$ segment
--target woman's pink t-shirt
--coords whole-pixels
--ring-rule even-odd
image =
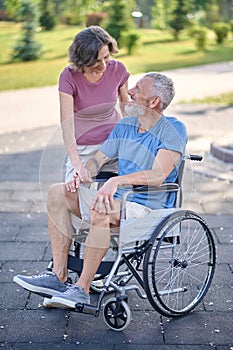
[[[59,91],[60,91],[73,96],[74,102],[74,115],[75,135],[76,141],[78,145],[91,145],[103,143],[110,133],[115,125],[121,118],[115,107],[118,100],[118,91],[121,86],[123,86],[128,79],[129,75],[124,65],[120,62],[112,59],[108,64],[106,70],[100,80],[95,83],[91,83],[86,79],[81,71],[77,71],[71,66],[67,66],[62,72],[59,79]]]

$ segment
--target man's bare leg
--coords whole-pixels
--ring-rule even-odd
[[[80,277],[77,283],[77,285],[81,286],[88,295],[89,289],[91,285],[93,278],[96,273],[99,266],[109,247],[110,241],[110,224],[115,226],[115,227],[119,226],[119,209],[115,207],[114,213],[108,215],[104,214],[100,214],[93,210],[91,210],[90,215],[90,230],[86,242],[85,250],[84,263],[83,269]],[[116,207],[118,207],[118,203],[116,203]]]
[[[70,247],[72,240],[72,233],[73,229],[71,224],[71,220],[70,213],[72,212],[77,216],[81,217],[77,197],[77,192],[73,193],[67,191],[64,184],[56,184],[51,186],[48,193],[47,207],[48,213],[48,229],[49,233],[53,259],[53,271],[62,282],[66,281],[67,277],[67,263],[68,255]]]

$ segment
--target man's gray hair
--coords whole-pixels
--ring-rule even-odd
[[[144,75],[144,79],[146,77],[150,77],[154,79],[153,89],[151,93],[152,93],[153,96],[159,96],[161,101],[160,106],[160,110],[162,111],[166,109],[171,102],[175,95],[174,83],[173,83],[172,79],[164,74],[156,72],[149,72]]]

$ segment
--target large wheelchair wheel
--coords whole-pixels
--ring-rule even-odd
[[[153,234],[150,240],[151,244],[145,254],[143,266],[143,277],[145,284],[145,289],[149,300],[152,306],[161,314],[170,317],[181,316],[193,310],[202,300],[209,289],[214,273],[216,261],[216,252],[213,237],[210,230],[204,220],[198,215],[191,211],[183,211],[181,210],[166,217]]]

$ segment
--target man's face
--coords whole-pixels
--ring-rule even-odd
[[[125,108],[126,113],[129,115],[145,115],[146,110],[149,106],[150,91],[152,91],[153,78],[149,77],[145,77],[147,78],[140,79],[134,87],[128,91],[128,93],[132,99],[133,103],[129,103]]]

